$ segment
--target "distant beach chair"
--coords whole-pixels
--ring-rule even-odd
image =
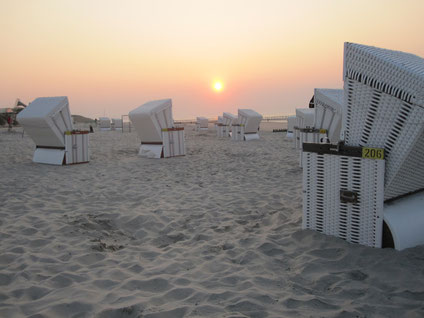
[[[163,99],[146,103],[130,112],[129,117],[133,126],[137,132],[141,140],[141,145],[139,153],[140,156],[150,158],[165,158],[185,155],[184,131],[184,127],[175,127],[172,114],[172,99]]]
[[[236,124],[233,120],[232,129],[232,140],[243,140],[248,141],[252,140],[259,139],[259,134],[258,134],[260,123],[262,119],[262,115],[251,109],[238,109],[238,119]]]
[[[287,129],[286,138],[290,138],[290,139],[294,138],[294,129],[296,121],[296,116],[288,116],[287,121]]]
[[[237,116],[227,112],[224,112],[222,117],[223,117],[222,125],[221,130],[222,137],[231,137],[231,135],[232,125],[235,120],[237,120]]]
[[[197,117],[196,120],[196,131],[207,131],[208,129],[208,119],[205,117]]]
[[[224,121],[222,116],[218,116],[218,117],[217,121],[215,125],[215,129],[217,134],[217,137],[224,137],[223,121]]]
[[[424,59],[411,54],[345,42],[344,59],[344,97],[341,134],[346,142],[333,145],[329,144],[304,144],[303,196],[303,227],[340,237],[349,241],[375,247],[391,246],[399,250],[424,243],[424,160]]]
[[[315,108],[297,108],[296,111],[296,117],[294,129],[294,139],[293,141],[295,149],[298,150],[299,156],[299,166],[302,167],[302,144],[306,142],[312,142],[317,141],[314,134],[308,134],[307,131],[312,131],[315,118]]]
[[[88,148],[89,138],[89,131],[75,131],[73,125],[69,108],[68,97],[42,97],[36,99],[17,115],[17,119],[23,127],[25,131],[36,144],[36,149],[33,156],[33,162],[57,165],[83,163],[89,162],[89,152]]]
[[[315,89],[314,94],[314,104],[315,108],[314,124],[313,126],[319,139],[317,142],[339,143],[340,139],[342,116],[342,109],[344,94],[343,89]],[[322,140],[324,134],[326,136],[326,140]]]
[[[296,117],[294,129],[294,145],[296,150],[302,150],[302,142],[313,142],[313,139],[309,140],[307,135],[304,132],[305,129],[312,129],[314,124],[315,108],[297,108],[296,111]]]
[[[100,117],[99,120],[99,127],[101,131],[107,131],[111,130],[111,123],[110,118],[106,117]]]
[[[115,130],[122,131],[123,125],[122,119],[118,118],[113,118],[111,124],[111,128],[112,126],[114,131]]]

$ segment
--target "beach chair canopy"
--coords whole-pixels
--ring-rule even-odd
[[[162,129],[168,128],[172,128],[174,125],[172,113],[172,99],[163,99],[165,100],[150,101],[129,112],[129,117],[142,142],[162,142]]]
[[[196,118],[196,122],[199,126],[200,124],[200,128],[208,128],[208,119],[205,117],[198,117]]]
[[[106,117],[101,117],[100,116],[99,121],[100,128],[109,128],[111,127],[111,123],[110,118]]]
[[[227,112],[224,112],[222,118],[223,116],[223,124],[229,126],[236,123],[232,122],[237,118],[237,116]]]
[[[217,123],[218,124],[222,124],[223,122],[223,117],[222,116],[218,116]]]
[[[117,118],[113,118],[112,120],[112,124],[113,123],[115,128],[122,128],[122,119]]]
[[[37,146],[52,147],[65,147],[65,139],[64,135],[66,131],[70,131],[74,129],[70,112],[68,99],[65,95],[61,97],[45,97],[37,98],[18,114],[17,117],[18,122],[22,125],[25,131],[35,143]]]
[[[257,133],[259,128],[260,123],[262,119],[262,115],[251,109],[239,109],[238,112],[239,123],[244,126],[244,132],[247,133]]]

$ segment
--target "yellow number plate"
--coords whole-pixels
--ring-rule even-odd
[[[374,148],[364,147],[362,150],[362,158],[371,159],[376,159],[383,160],[384,158],[384,149],[378,148]]]
[[[321,134],[326,134],[327,132],[327,130],[325,129],[320,129],[319,132]]]

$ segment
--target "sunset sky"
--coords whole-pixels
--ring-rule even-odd
[[[404,51],[424,57],[424,0],[292,0],[154,0],[146,1],[68,0],[0,0],[0,107],[10,107],[18,96],[25,104],[40,96],[69,96],[71,113],[92,117],[119,117],[145,102],[156,99],[172,98],[174,118],[215,117],[225,111],[236,113],[238,108],[251,108],[265,115],[293,114],[296,107],[306,107],[315,88],[342,88],[343,43],[347,41]],[[216,80],[222,81],[222,90],[218,92],[213,88]]]

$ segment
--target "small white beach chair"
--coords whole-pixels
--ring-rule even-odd
[[[223,137],[231,137],[231,135],[232,125],[235,120],[237,120],[237,116],[227,112],[223,112],[223,123],[222,121],[223,127],[220,129],[222,129],[222,133]]]
[[[111,128],[112,126],[114,131],[115,130],[122,131],[123,126],[122,119],[117,118],[113,118],[111,124]]]
[[[75,131],[73,125],[71,115],[69,109],[68,97],[42,97],[36,99],[17,115],[17,119],[23,127],[25,131],[36,144],[36,149],[33,156],[33,162],[57,165],[83,163],[89,162],[89,152],[88,148],[89,138],[89,131]]]
[[[317,132],[318,138],[317,142],[324,142],[337,143],[340,141],[340,137],[342,117],[342,109],[344,94],[343,89],[315,89],[314,94],[314,105],[315,109],[314,124],[314,128]],[[323,134],[326,134],[326,140],[321,140]]]
[[[234,129],[236,129],[238,134],[240,135],[240,138],[234,140],[243,140],[248,141],[252,140],[259,139],[259,127],[263,117],[262,115],[251,109],[238,109],[238,125],[233,125],[233,136],[235,133]]]
[[[111,123],[110,118],[106,117],[99,117],[99,127],[101,131],[107,131],[111,130]]]
[[[292,139],[293,137],[294,139],[294,129],[296,121],[296,116],[288,116],[287,121],[287,129],[286,138]]]
[[[226,137],[224,131],[225,131],[224,124],[223,125],[224,120],[222,116],[218,116],[217,123],[215,124],[216,134],[217,132],[217,137]]]
[[[295,138],[294,142],[296,150],[302,150],[302,142],[314,142],[315,140],[314,135],[309,135],[304,132],[308,129],[313,129],[315,113],[315,108],[297,108],[296,111],[296,123],[294,127],[295,133]]]
[[[175,127],[172,114],[172,99],[163,99],[146,103],[130,112],[129,117],[133,126],[137,132],[141,140],[141,145],[139,153],[140,156],[150,158],[165,158],[185,155],[184,127]]]
[[[196,120],[196,131],[207,131],[208,129],[208,119],[205,117],[197,117]]]

